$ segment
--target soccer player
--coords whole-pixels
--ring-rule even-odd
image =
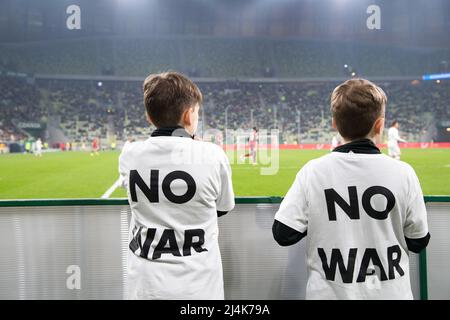
[[[35,151],[35,156],[40,156],[41,158],[42,154],[42,141],[39,137],[37,141],[36,140]]]
[[[249,137],[249,153],[245,154],[243,158],[247,157],[251,158],[252,164],[254,165],[258,164],[256,162],[256,151],[258,136],[258,129],[255,127],[253,127]]]
[[[282,246],[294,245],[308,234],[307,255],[308,280],[306,291],[306,299],[413,299],[409,271],[409,255],[411,251],[417,253],[427,246],[430,236],[428,232],[427,215],[422,192],[418,179],[412,167],[403,162],[395,160],[381,153],[375,144],[383,133],[385,109],[387,98],[382,89],[365,79],[351,79],[334,88],[331,98],[332,126],[338,130],[344,143],[325,156],[308,162],[299,172],[276,214],[272,229],[275,240]]]
[[[223,276],[221,257],[218,242],[218,218],[234,208],[234,195],[231,178],[231,169],[226,155],[220,147],[209,142],[197,141],[194,137],[198,124],[199,111],[202,101],[202,94],[196,85],[184,75],[172,72],[148,75],[143,86],[147,120],[157,128],[147,140],[134,142],[122,151],[119,160],[119,172],[124,178],[132,213],[128,257],[128,299],[224,299]]]
[[[30,153],[31,152],[32,144],[31,146],[31,141],[27,140],[25,143],[25,151],[26,153]]]
[[[398,121],[394,120],[391,125],[391,126],[388,131],[388,155],[395,159],[400,160],[400,157],[401,153],[400,148],[398,144],[398,141],[402,142],[406,142],[406,140],[400,138],[398,129],[399,125]]]
[[[100,145],[99,144],[99,139],[96,137],[95,137],[92,142],[92,147],[91,156],[94,156],[94,154],[98,156],[99,154]]]

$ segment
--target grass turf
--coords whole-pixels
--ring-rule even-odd
[[[0,199],[65,198],[98,198],[115,182],[118,176],[117,170],[118,152],[103,152],[98,156],[91,156],[86,152],[67,152],[45,153],[41,159],[29,154],[12,154],[0,155]],[[236,196],[282,196],[286,193],[294,179],[296,173],[309,160],[325,154],[329,151],[305,150],[280,150],[279,169],[277,175],[260,175],[262,165],[255,166],[248,164],[236,164],[236,159],[231,159],[232,163],[234,188]],[[425,195],[450,195],[450,149],[403,149],[402,154],[402,160],[412,165],[418,174]],[[126,192],[118,188],[110,197],[126,197]]]

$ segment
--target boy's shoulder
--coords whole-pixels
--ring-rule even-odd
[[[199,154],[207,156],[208,159],[215,158],[218,160],[223,160],[227,157],[223,149],[223,148],[213,143],[199,140],[195,140],[186,138],[172,137],[164,137],[172,140],[167,141],[175,141],[180,142],[173,145],[173,150],[178,150],[179,147],[186,151]],[[151,147],[155,142],[155,137],[151,137],[147,139],[142,141],[137,141],[130,143],[127,147],[123,149],[119,157],[119,161],[124,159],[133,158],[137,156],[145,150]],[[166,146],[167,140],[164,143]],[[156,137],[157,140],[159,137]]]
[[[395,159],[383,153],[382,153],[375,159],[379,159],[380,163],[384,163],[384,165],[392,167],[402,172],[407,173],[415,172],[412,166],[404,161]]]
[[[193,140],[193,142],[200,151],[208,154],[208,159],[211,159],[211,157],[215,158],[220,161],[227,159],[227,157],[224,149],[220,146],[214,143],[206,141],[197,140]]]
[[[376,155],[370,154],[354,154],[357,155],[361,155],[365,157],[369,158],[377,162],[377,165],[388,166],[407,173],[414,172],[414,170],[411,165],[405,162],[400,160],[394,159],[385,154],[381,153]],[[315,159],[310,160],[305,166],[309,168],[324,167],[328,167],[336,162],[336,157],[345,157],[349,155],[345,153],[334,152],[330,153]]]
[[[125,144],[121,151],[120,155],[119,156],[119,163],[133,159],[136,155],[137,152],[144,149],[146,140],[142,140],[144,141],[136,141],[129,143]]]
[[[142,149],[146,140],[142,140],[144,141],[137,141],[126,143],[125,142],[123,149],[122,147],[121,155],[124,154],[130,153],[136,150]]]
[[[214,143],[208,141],[194,140],[195,141],[200,144],[205,145],[205,146],[213,151],[221,153],[224,153],[224,149],[220,146]]]

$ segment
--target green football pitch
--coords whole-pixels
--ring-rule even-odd
[[[85,152],[64,152],[46,153],[39,158],[29,154],[10,154],[0,155],[0,199],[79,198],[100,198],[114,183],[118,177],[117,167],[119,152],[103,152],[98,156],[92,156]],[[261,175],[262,165],[236,164],[236,159],[231,159],[232,164],[234,189],[237,196],[283,196],[289,188],[298,170],[309,160],[323,155],[328,151],[304,150],[279,150],[279,171],[274,175]],[[417,172],[425,195],[450,195],[450,149],[403,149],[402,154],[402,160],[412,165]],[[118,188],[111,194],[111,198],[127,197],[125,190]]]

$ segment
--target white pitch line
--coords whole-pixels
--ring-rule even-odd
[[[120,177],[101,197],[101,198],[105,199],[110,197],[113,192],[119,187],[120,183]]]

